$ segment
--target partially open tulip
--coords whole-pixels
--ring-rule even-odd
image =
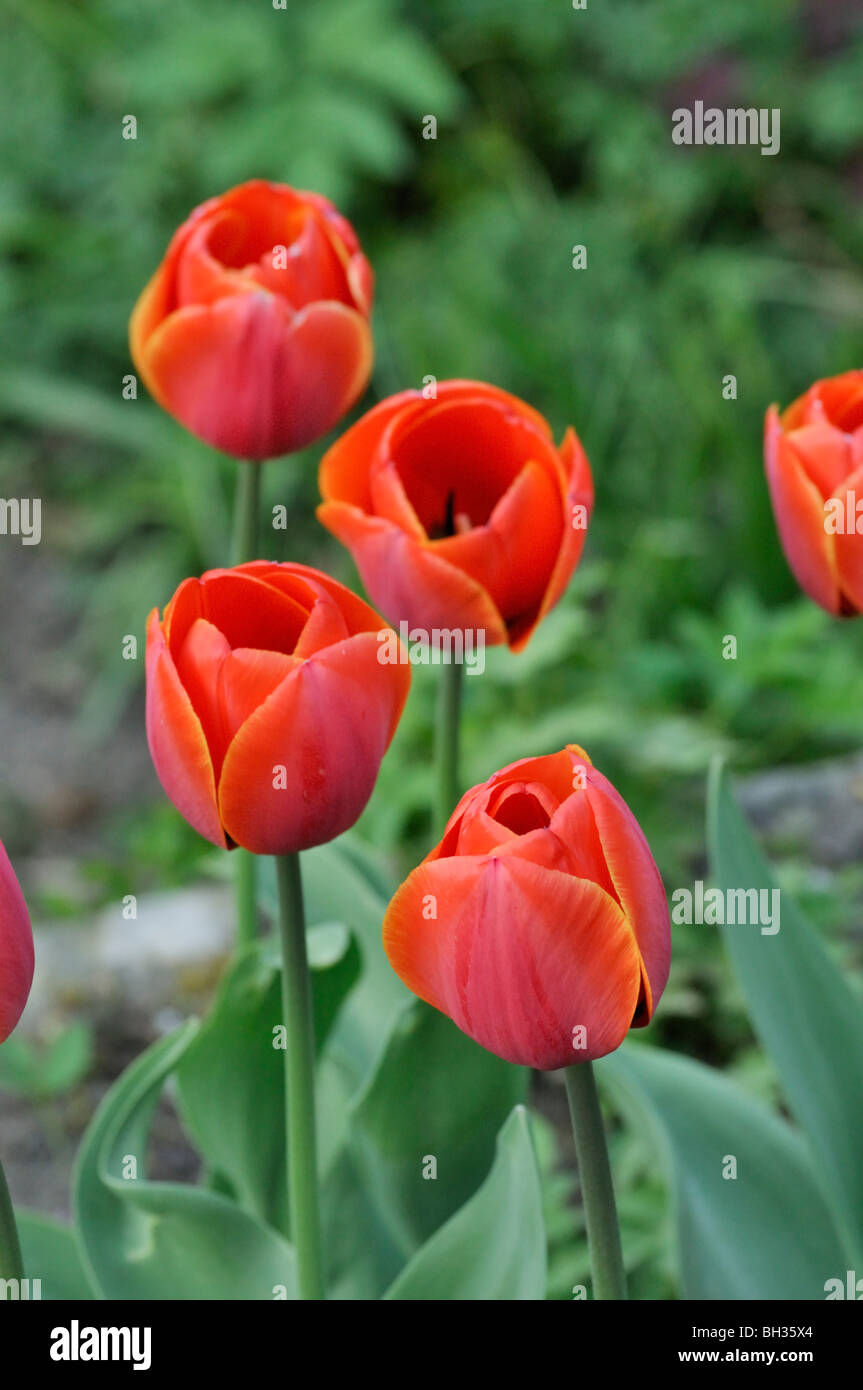
[[[249,460],[262,460],[304,447],[333,427],[364,391],[372,367],[372,344],[369,320],[373,290],[372,272],[351,226],[324,197],[257,179],[230,190],[198,207],[175,233],[162,262],[137,303],[129,326],[133,363],[156,400],[194,434],[224,452]]]
[[[257,561],[228,570],[214,570],[183,582],[160,618],[156,609],[149,616],[147,638],[147,730],[150,749],[162,786],[179,811],[200,834],[219,846],[281,855],[329,841],[353,824],[367,803],[408,693],[410,674],[407,664],[382,661],[378,632],[391,636],[386,624],[352,592],[318,571],[301,565]]]
[[[410,390],[380,403],[357,423],[325,454],[319,474],[323,502],[317,516],[351,551],[371,601],[395,624],[405,621],[414,628],[482,632],[488,644],[507,642],[514,651],[523,648],[537,624],[560,597],[580,557],[593,500],[592,478],[586,456],[572,428],[557,449],[547,422],[526,403],[494,387],[470,380],[439,382],[434,399]]]
[[[34,969],[34,951],[31,925],[26,903],[4,847],[0,842],[0,1044],[8,1037],[18,1023],[30,992]]]
[[[557,754],[516,762],[464,795],[449,822],[442,840],[399,889],[388,907],[383,930],[385,950],[395,971],[413,992],[446,1015],[483,1047],[509,1061],[541,1069],[555,1069],[600,1057],[619,1047],[629,1028],[647,1025],[666,984],[670,959],[670,919],[663,885],[643,833],[627,805],[579,747],[571,745]]]
[[[823,608],[834,615],[849,616],[863,612],[863,370],[855,370],[816,383],[780,415],[774,405],[768,410],[765,425],[765,466],[778,529],[787,560],[801,588]]]

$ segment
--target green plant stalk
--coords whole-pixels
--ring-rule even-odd
[[[462,686],[462,663],[452,662],[441,667],[437,698],[435,749],[436,797],[435,802],[435,833],[440,837],[459,799],[461,792],[459,767],[460,717]]]
[[[572,1123],[587,1230],[594,1298],[605,1300],[624,1300],[628,1298],[616,1207],[604,1128],[592,1063],[584,1062],[563,1069]]]
[[[306,949],[305,919],[299,853],[276,857],[282,961],[282,994],[286,1044],[285,1059],[286,1147],[291,1234],[297,1256],[299,1297],[304,1300],[320,1300],[325,1298],[317,1173],[315,1096],[315,1048],[311,984]]]
[[[24,1279],[24,1267],[18,1232],[11,1198],[2,1165],[0,1162],[0,1279],[15,1279],[19,1281]]]
[[[234,529],[232,541],[232,564],[236,565],[258,558],[258,518],[260,499],[260,464],[238,459],[234,514]],[[258,930],[257,899],[257,865],[255,855],[239,847],[235,852],[236,860],[234,868],[235,878],[236,929],[235,944],[238,950],[256,939]]]

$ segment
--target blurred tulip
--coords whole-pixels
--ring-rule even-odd
[[[441,842],[402,884],[389,905],[382,933],[391,965],[410,990],[449,1017],[483,1047],[510,1062],[552,1070],[599,1058],[620,1046],[629,1028],[647,1025],[667,981],[670,958],[670,918],[663,885],[643,833],[627,805],[579,747],[571,745],[557,754],[516,762],[465,794],[450,820]]]
[[[34,969],[34,952],[32,931],[28,910],[15,874],[2,843],[0,843],[0,1044],[6,1039],[17,1025],[28,998],[32,982]]]
[[[243,459],[262,460],[302,448],[332,428],[363,392],[372,370],[372,344],[369,320],[373,290],[372,272],[351,226],[325,198],[256,179],[198,206],[176,232],[160,266],[138,300],[130,324],[131,355],[137,369],[156,400],[194,434],[220,450]]]
[[[150,751],[163,788],[178,810],[203,837],[224,848],[240,845],[256,853],[283,855],[331,840],[354,823],[366,805],[407,696],[410,679],[408,664],[383,662],[379,632],[396,641],[384,621],[348,589],[308,566],[257,562],[183,581],[161,619],[154,609],[147,620],[147,728]]]
[[[486,643],[506,643],[520,651],[541,619],[559,599],[581,555],[593,499],[592,479],[586,456],[572,428],[557,449],[546,421],[526,403],[492,386],[468,380],[438,383],[434,400],[410,390],[380,403],[344,434],[327,453],[321,463],[319,520],[350,549],[370,598],[394,624],[404,621],[424,631],[458,629],[483,632]]]
[[[838,616],[853,616],[863,611],[863,370],[853,371],[817,382],[780,416],[775,405],[768,410],[765,423],[765,467],[778,530],[788,562],[801,588],[821,607]]]

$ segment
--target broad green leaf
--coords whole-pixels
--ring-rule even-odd
[[[145,1175],[150,1121],[165,1078],[178,1065],[198,1026],[191,1022],[149,1048],[116,1082],[99,1106],[80,1148],[74,1183],[75,1209],[87,1274],[103,1297],[136,1300],[269,1300],[283,1289],[289,1299],[297,1297],[294,1251],[282,1237],[223,1196],[194,1187],[151,1181]]]
[[[812,1146],[816,1167],[846,1241],[849,1258],[863,1263],[863,1008],[816,934],[791,897],[782,892],[778,933],[765,935],[757,925],[724,925],[722,932],[756,1030],[776,1068],[789,1106]],[[727,774],[717,762],[711,771],[708,805],[708,836],[713,874],[719,889],[775,889],[776,881],[733,798]]]
[[[40,1212],[20,1208],[15,1211],[27,1279],[41,1281],[41,1300],[92,1300],[94,1295],[89,1283],[74,1232],[70,1227]]]
[[[480,1300],[518,1301],[544,1299],[546,1282],[546,1245],[539,1175],[525,1108],[517,1105],[499,1133],[494,1166],[478,1191],[417,1251],[384,1297],[393,1300],[461,1301]]]
[[[470,1198],[486,1177],[493,1159],[496,1134],[513,1106],[525,1097],[527,1073],[489,1054],[459,1031],[448,1018],[415,999],[401,1009],[368,1083],[352,1105],[344,1148],[326,1178],[324,1210],[332,1275],[336,1288],[345,1279],[353,1297],[378,1297],[417,1248]],[[426,1176],[433,1159],[437,1176]]]
[[[693,1060],[629,1043],[597,1064],[599,1077],[612,1085],[633,1122],[651,1129],[665,1158],[673,1188],[684,1298],[694,1299],[823,1299],[825,1280],[843,1273],[846,1260],[804,1142],[793,1130],[720,1073]],[[723,1176],[734,1159],[737,1176]]]
[[[230,964],[210,1012],[177,1067],[178,1098],[182,1117],[207,1163],[213,1181],[224,1183],[248,1212],[281,1230],[288,1230],[285,1160],[284,1053],[276,1033],[282,1022],[280,961],[274,943],[265,940],[249,947]],[[312,980],[317,1048],[321,1051],[341,1004],[361,972],[358,946],[345,927],[333,923],[308,930],[308,951]]]

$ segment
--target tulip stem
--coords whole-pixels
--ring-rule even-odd
[[[12,1202],[2,1165],[0,1162],[0,1279],[14,1279],[20,1281],[24,1279],[24,1265]]]
[[[446,825],[460,797],[459,752],[459,733],[462,681],[462,664],[453,661],[441,668],[438,695],[435,747],[435,763],[437,782],[435,813],[435,830],[437,835],[442,835]]]
[[[628,1297],[612,1178],[602,1117],[592,1063],[584,1062],[563,1069],[572,1123],[587,1230],[594,1298],[606,1300],[624,1300]]]
[[[234,527],[232,543],[232,562],[235,566],[258,558],[258,518],[260,499],[260,464],[238,459],[234,512]],[[257,873],[255,856],[239,847],[235,852],[236,949],[241,949],[256,939],[258,927],[256,899],[256,883]]]
[[[234,525],[232,547],[232,564],[237,565],[260,558],[257,553],[259,544],[258,535],[258,516],[260,500],[260,464],[238,460],[234,512]]]
[[[320,1300],[325,1298],[317,1178],[315,1092],[315,1048],[311,986],[306,947],[305,919],[299,853],[276,857],[282,960],[282,997],[286,1040],[285,1063],[286,1143],[291,1233],[297,1257],[299,1297],[304,1300]]]

